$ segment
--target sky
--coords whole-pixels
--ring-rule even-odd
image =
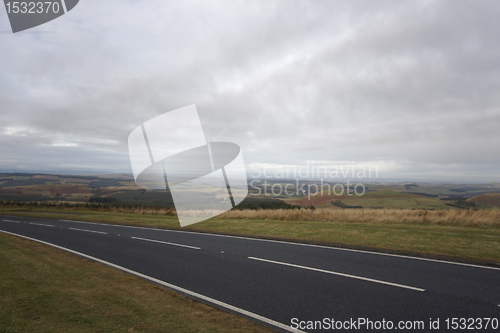
[[[127,144],[128,136],[134,128],[163,113],[189,105],[196,105],[207,140],[238,143],[250,176],[262,171],[318,166],[330,168],[377,168],[377,178],[411,181],[500,182],[500,7],[497,1],[428,0],[424,1],[315,1],[257,1],[172,1],[82,0],[73,10],[55,20],[13,35],[5,10],[0,7],[0,171],[87,173],[132,173]]]

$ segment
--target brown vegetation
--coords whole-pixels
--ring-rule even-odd
[[[215,218],[230,219],[248,219],[257,220],[331,222],[374,223],[405,223],[468,226],[489,226],[500,227],[500,209],[495,208],[487,210],[442,209],[434,210],[392,209],[372,209],[368,208],[358,209],[292,209],[230,210],[220,214]],[[106,212],[160,215],[177,215],[174,207],[149,207],[129,205],[121,205],[94,203],[60,202],[9,203],[0,201],[0,207],[25,207],[31,210],[39,207],[78,210],[88,210]]]
[[[286,210],[278,209],[276,210],[235,210],[227,211],[218,217],[225,218],[294,221],[341,222],[374,223],[416,223],[450,225],[479,226],[483,225],[500,226],[500,209],[475,211],[471,210],[419,210],[397,209],[358,209],[354,210],[348,209],[323,209],[309,210],[305,209],[295,210]]]
[[[489,206],[496,207],[500,207],[500,193],[487,193],[489,194],[485,194],[474,197],[467,200],[475,203],[479,205]]]
[[[31,185],[10,187],[1,189],[2,192],[7,193],[13,193],[11,192],[21,193],[25,195],[30,195],[35,194],[48,196],[52,196],[58,193],[64,195],[92,195],[92,189],[84,187],[74,184],[45,184],[41,185]]]
[[[174,207],[147,207],[140,205],[119,205],[103,203],[74,202],[66,201],[39,201],[27,202],[7,200],[0,200],[0,207],[13,207],[11,208],[22,207],[21,211],[31,211],[39,209],[62,209],[79,210],[88,211],[86,210],[105,212],[128,213],[141,214],[164,215],[177,215]]]
[[[164,215],[176,215],[175,208],[171,207],[160,208],[150,207],[144,207],[140,206],[136,207],[116,206],[110,205],[112,206],[107,206],[103,205],[101,209],[97,209],[101,211],[117,212],[130,213],[141,214]],[[86,209],[85,207],[81,209]]]

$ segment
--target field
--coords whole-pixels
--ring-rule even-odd
[[[474,197],[468,200],[474,202],[478,205],[488,206],[495,207],[500,207],[500,193],[488,193],[490,194],[485,194]]]
[[[456,202],[467,200],[476,204],[475,210],[500,205],[500,200],[474,200],[479,196],[500,194],[500,184],[493,183],[489,184],[414,183],[380,183],[364,184],[366,192],[361,195],[353,195],[353,185],[334,188],[334,182],[291,180],[250,180],[249,195],[245,203],[257,201],[279,200],[304,207],[314,206],[318,208],[338,209],[330,202],[339,200],[346,206],[360,206],[364,208],[425,209],[457,209],[470,207],[461,207]],[[78,176],[9,173],[0,174],[0,200],[76,202],[98,202],[133,205],[173,207],[173,201],[169,191],[147,191],[136,186],[131,175]],[[286,186],[287,192],[282,191]]]
[[[396,209],[449,209],[449,206],[446,206],[446,201],[435,199],[437,198],[428,197],[410,193],[401,192],[397,192],[390,190],[380,190],[378,191],[365,193],[364,195],[344,195],[340,196],[332,195],[311,195],[310,198],[305,197],[301,199],[289,201],[291,203],[303,205],[313,205],[319,208],[333,208],[331,202],[339,200],[346,205],[355,206],[361,206],[364,208],[373,208],[377,209],[381,208]]]

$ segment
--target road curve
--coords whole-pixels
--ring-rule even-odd
[[[115,267],[214,305],[259,321],[282,331],[307,332],[335,330],[374,331],[434,331],[459,331],[465,319],[465,326],[481,332],[499,331],[495,327],[500,319],[500,268],[488,267],[395,255],[311,245],[219,235],[74,221],[0,215],[0,231],[36,240]]]

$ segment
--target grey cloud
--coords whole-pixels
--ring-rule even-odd
[[[498,174],[492,167],[500,158],[491,152],[499,149],[500,101],[500,37],[494,32],[500,29],[498,4],[493,1],[474,2],[470,1],[269,1],[171,2],[93,1],[87,0],[63,17],[39,28],[57,31],[51,34],[1,35],[0,75],[0,137],[3,165],[23,164],[23,152],[29,152],[38,165],[86,166],[95,169],[129,170],[126,139],[132,129],[156,115],[190,104],[197,105],[207,136],[211,140],[236,142],[242,146],[246,162],[301,164],[308,160],[386,161],[398,165],[398,174],[423,176],[441,167],[444,171],[452,164],[461,165],[470,177],[480,174],[495,180]],[[31,128],[30,140],[6,132],[8,128]],[[463,177],[460,168],[452,168],[457,178]],[[60,143],[74,143],[73,147],[61,147]]]

